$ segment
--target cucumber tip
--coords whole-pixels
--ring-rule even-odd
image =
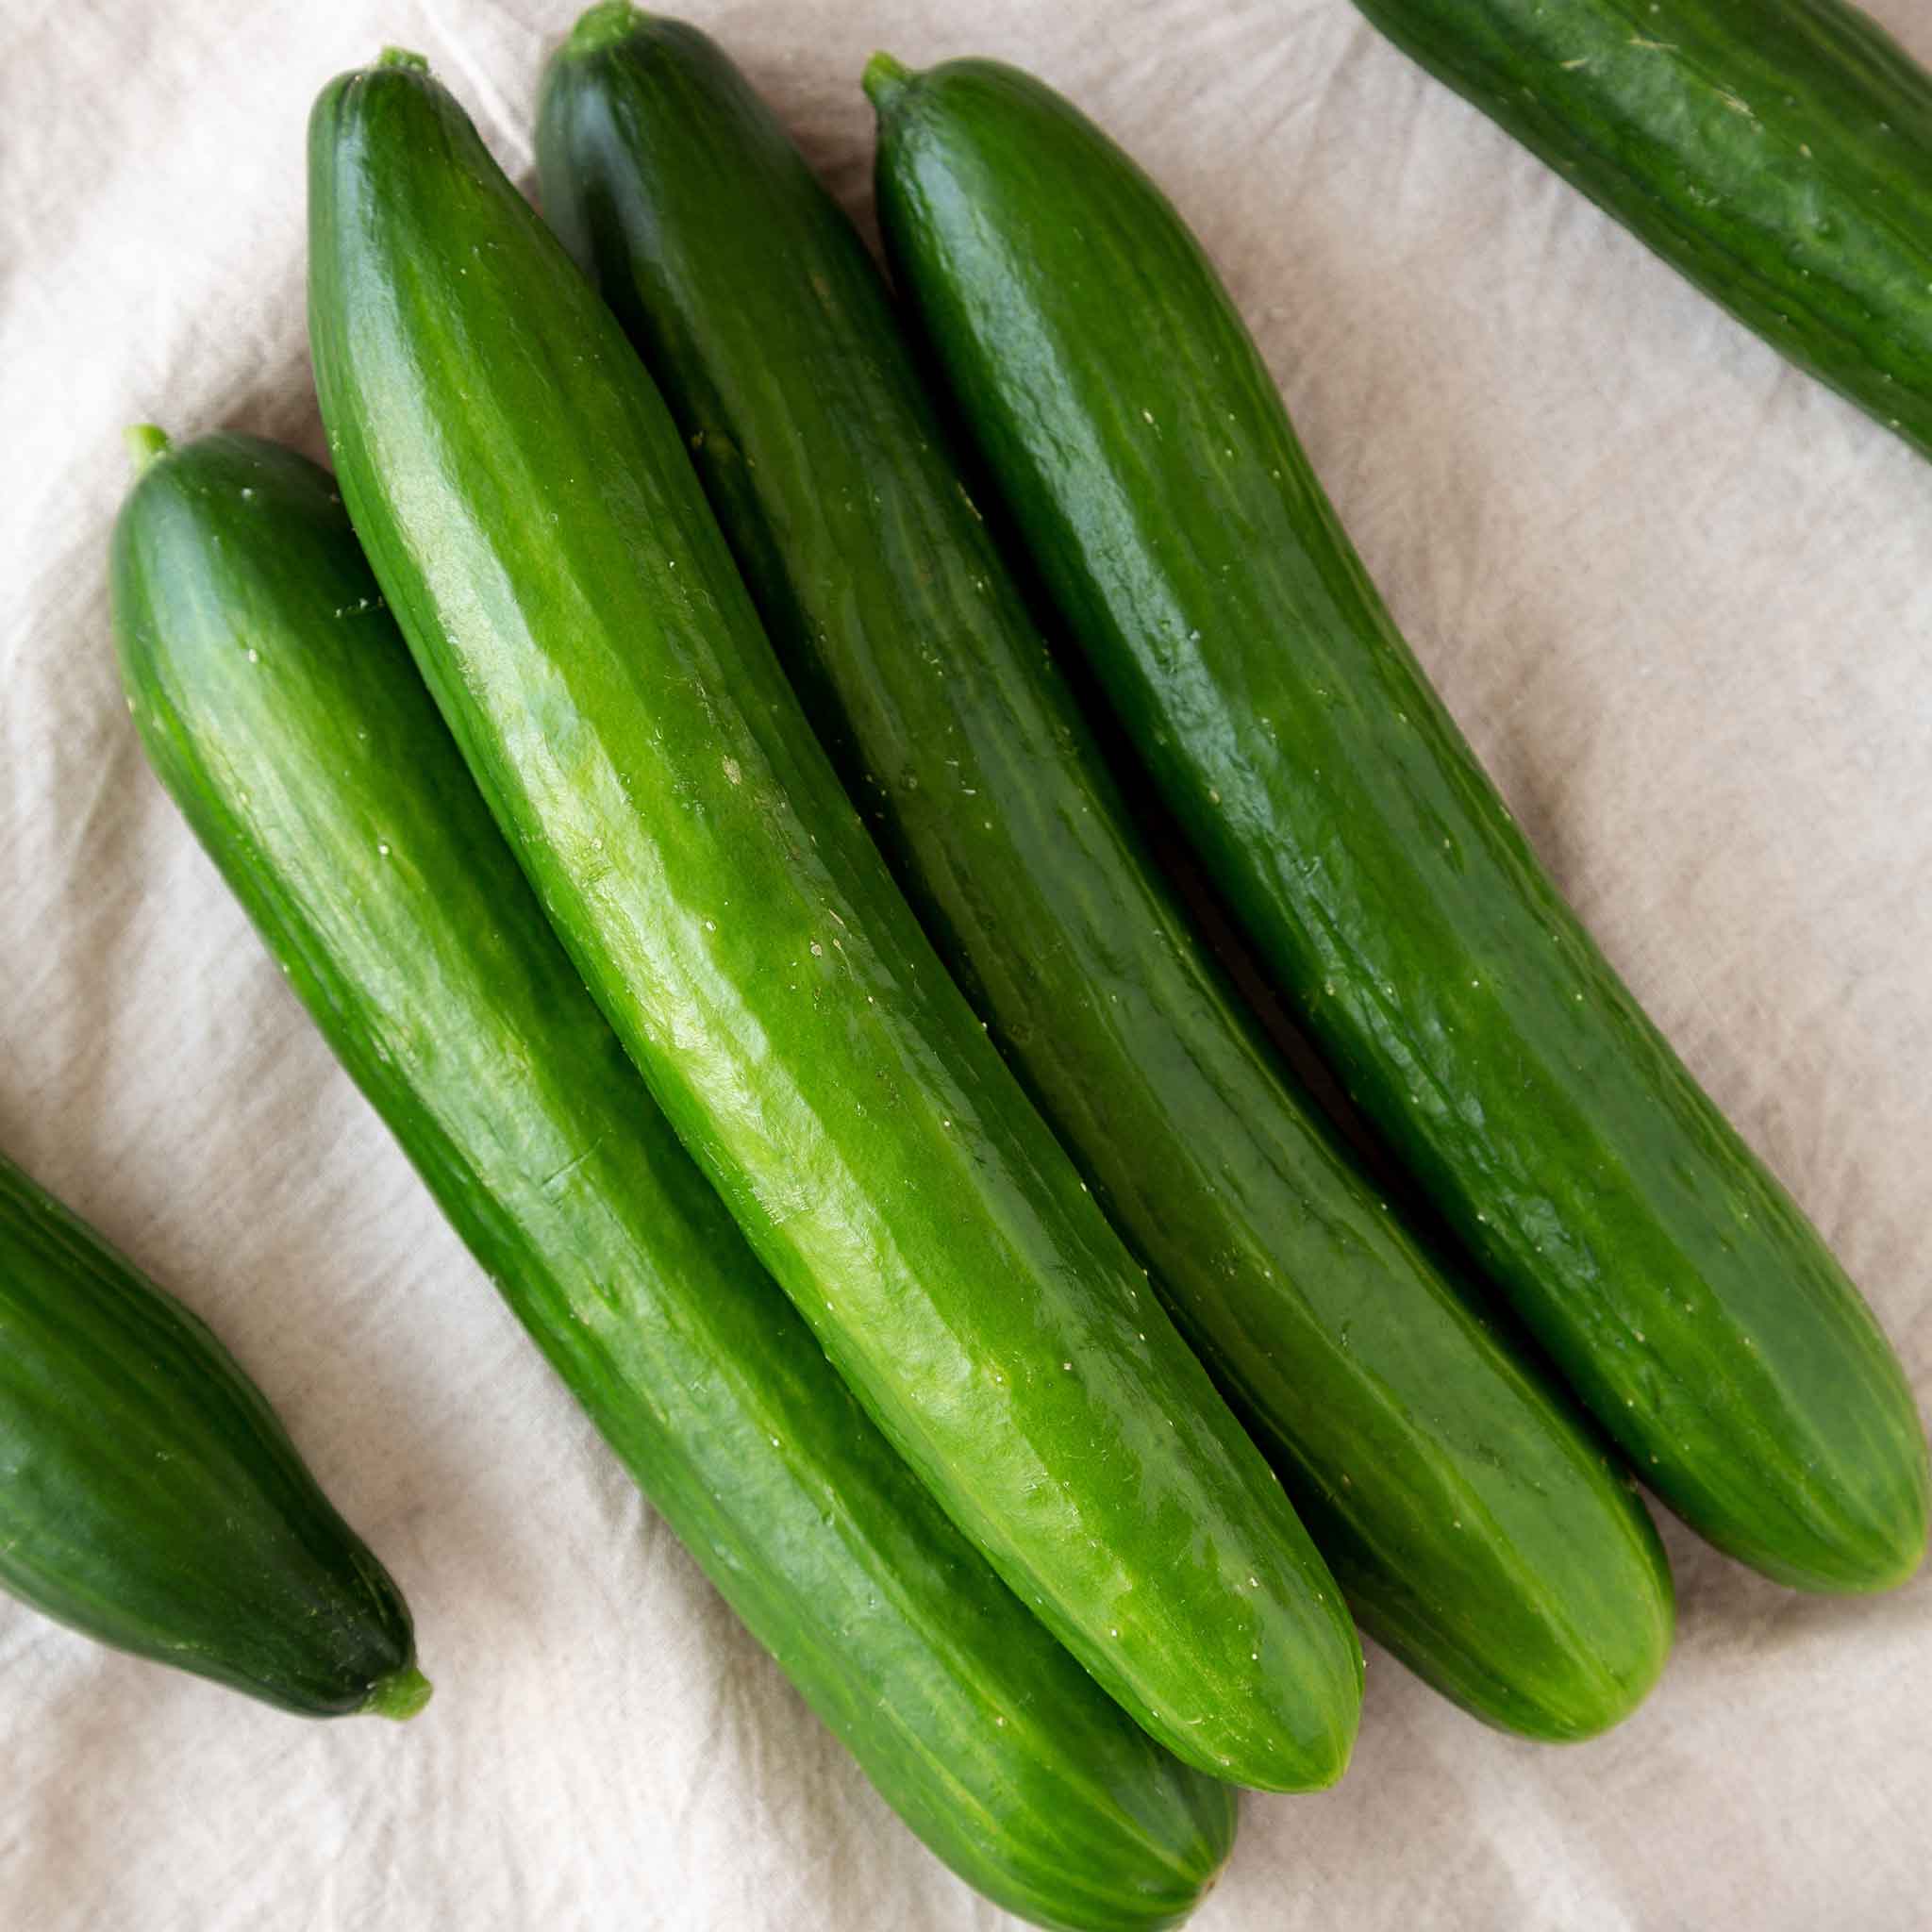
[[[571,55],[585,56],[595,54],[619,42],[648,22],[650,17],[629,0],[598,0],[579,16],[565,42],[562,51]]]
[[[372,1688],[361,1708],[362,1713],[384,1717],[395,1722],[404,1722],[415,1716],[432,1697],[432,1685],[413,1662],[378,1680]]]
[[[916,77],[914,72],[887,52],[879,51],[873,55],[863,70],[861,85],[868,98],[880,115],[888,111]]]
[[[172,447],[171,441],[165,432],[153,424],[139,424],[128,426],[124,432],[124,440],[137,477],[142,475],[158,460],[169,453]]]

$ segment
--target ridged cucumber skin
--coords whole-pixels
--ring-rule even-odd
[[[1650,1521],[1593,1434],[1490,1333],[1374,1195],[1278,1066],[1158,874],[951,460],[875,270],[850,225],[723,52],[694,27],[633,12],[621,2],[594,9],[546,73],[538,138],[546,217],[601,285],[671,405],[771,635],[851,793],[860,799],[927,930],[1255,1438],[1269,1454],[1363,1624],[1438,1687],[1493,1723],[1545,1738],[1590,1736],[1627,1713],[1661,1671],[1674,1621],[1668,1571]]]
[[[1058,605],[1198,853],[1355,1096],[1654,1490],[1709,1541],[1784,1583],[1823,1591],[1882,1590],[1911,1574],[1926,1543],[1925,1439],[1900,1365],[1855,1289],[1787,1193],[1716,1109],[1624,989],[1548,877],[1387,613],[1312,475],[1268,372],[1200,247],[1158,189],[1099,130],[1036,79],[971,60],[915,76],[882,61],[867,76],[880,110],[879,208],[891,253],[962,411]]]
[[[995,1569],[1128,1711],[1189,1763],[1251,1786],[1299,1790],[1341,1775],[1358,1719],[1361,1652],[1338,1590],[1261,1456],[1240,1429],[933,954],[810,732],[773,655],[668,413],[612,316],[492,161],[455,102],[421,70],[383,65],[330,85],[311,120],[310,342],[341,491],[405,636],[560,936],[674,1126],[875,1420]]]
[[[1420,64],[1476,106],[1778,351],[1924,452],[1932,455],[1932,79],[1869,15],[1830,0],[1676,0],[1661,14],[1644,0],[1356,0],[1361,12]]]
[[[209,1328],[5,1157],[0,1157],[0,1586],[36,1609],[106,1644],[209,1678],[283,1710],[319,1719],[372,1710],[406,1716],[425,1699],[408,1608],[387,1572],[330,1505],[261,1393]]]
[[[1227,1854],[1235,1823],[1228,1788],[1181,1766],[1130,1722],[992,1574],[865,1417],[657,1109],[549,928],[408,658],[327,475],[296,454],[252,438],[215,435],[184,446],[150,468],[125,514],[141,586],[122,643],[127,689],[154,766],[328,1040],[527,1331],[701,1567],[915,1832],[953,1869],[1008,1909],[1051,1927],[1154,1929],[1178,1924]]]

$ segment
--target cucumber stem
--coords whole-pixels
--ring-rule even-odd
[[[156,460],[169,453],[172,446],[170,439],[164,431],[151,424],[139,424],[127,427],[124,432],[124,439],[137,477],[144,474]]]
[[[574,55],[592,55],[622,40],[635,29],[647,24],[650,17],[629,0],[599,0],[581,14],[565,42],[564,51]]]
[[[375,64],[380,68],[402,68],[427,75],[431,64],[424,55],[394,46],[385,46]]]
[[[361,1713],[380,1716],[398,1722],[406,1721],[417,1714],[431,1698],[432,1685],[413,1662],[376,1681],[360,1709]]]
[[[874,53],[867,63],[862,75],[862,88],[879,115],[886,114],[918,75],[888,52],[880,51]]]

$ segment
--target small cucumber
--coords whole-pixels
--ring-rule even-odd
[[[877,202],[892,261],[1045,583],[1193,845],[1349,1089],[1652,1488],[1710,1541],[1783,1582],[1825,1591],[1883,1590],[1912,1574],[1926,1545],[1925,1438],[1902,1369],[1859,1295],[1790,1198],[1721,1115],[1624,989],[1541,865],[1378,599],[1307,465],[1268,370],[1198,244],[1155,185],[1094,125],[1037,80],[997,64],[962,60],[916,76],[881,58],[866,76],[880,115]]]
[[[260,1392],[207,1326],[4,1157],[0,1157],[0,1586],[36,1609],[104,1643],[212,1679],[284,1710],[317,1718],[365,1712],[408,1719],[428,1699],[429,1687],[416,1667],[412,1618],[388,1573],[329,1504]]]
[[[871,1425],[658,1112],[549,928],[411,664],[327,475],[293,453],[250,438],[215,435],[154,462],[124,510],[119,633],[125,679],[152,762],[329,1041],[519,1319],[672,1528],[899,1813],[938,1856],[998,1903],[1041,1924],[1106,1932],[1152,1932],[1183,1919],[1225,1856],[1235,1825],[1230,1792],[1175,1762],[1126,1719],[990,1571]]]
[[[417,65],[385,64],[333,82],[310,122],[310,325],[318,388],[344,499],[412,652],[566,946],[684,1142],[884,1431],[997,1571],[1126,1709],[1189,1763],[1265,1789],[1315,1788],[1341,1774],[1359,1716],[1360,1650],[1339,1591],[1288,1502],[941,965],[842,791],[783,676],[665,407],[610,313],[494,162],[454,100]]]
[[[1657,1677],[1673,1628],[1669,1574],[1649,1519],[1596,1438],[1485,1328],[1373,1192],[1285,1073],[1204,949],[1147,851],[987,531],[968,499],[863,244],[770,114],[713,42],[690,25],[638,14],[621,1],[590,12],[547,72],[538,131],[546,212],[604,291],[666,392],[782,658],[937,944],[1287,1486],[1363,1624],[1431,1681],[1492,1722],[1548,1738],[1587,1736],[1624,1716]]]

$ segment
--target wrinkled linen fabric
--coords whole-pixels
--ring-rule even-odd
[[[305,1017],[143,763],[111,663],[104,565],[129,422],[249,428],[323,454],[304,331],[304,125],[319,86],[391,42],[422,50],[526,183],[539,63],[571,22],[569,0],[352,0],[234,8],[201,0],[7,0],[0,8],[0,1142],[212,1322],[265,1388],[330,1492],[407,1589],[438,1697],[417,1723],[305,1724],[190,1678],[106,1653],[0,1599],[0,1921],[12,1932],[988,1932],[1009,1924],[926,1856],[726,1611],[521,1335]],[[917,65],[970,51],[1031,66],[1095,114],[1164,183],[1223,268],[1372,574],[1537,845],[1650,1011],[1840,1250],[1927,1394],[1932,1378],[1932,465],[1786,365],[1467,107],[1421,75],[1339,0],[1078,2],[690,1],[866,220],[871,122],[857,79],[875,45]],[[1928,1924],[1924,1827],[1932,1795],[1932,1582],[1873,1602],[1811,1600],[1756,1578],[1664,1522],[1681,1602],[1677,1654],[1648,1707],[1607,1740],[1559,1751],[1487,1732],[1371,1646],[1360,1748],[1342,1786],[1320,1797],[1247,1799],[1242,1838],[1198,1931],[1910,1932]],[[1874,0],[1877,16],[1932,61],[1932,17],[1911,0]]]

